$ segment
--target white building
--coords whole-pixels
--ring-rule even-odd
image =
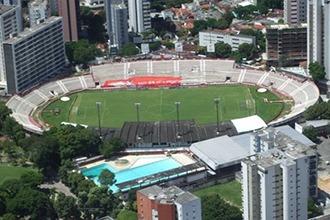
[[[325,78],[328,80],[330,79],[330,19],[330,1],[326,0],[310,0],[308,6],[308,14],[311,16],[308,16],[308,64],[312,63],[312,62],[316,61],[324,65],[326,74]]]
[[[244,220],[266,220],[271,219],[296,220],[307,219],[307,205],[308,197],[317,197],[317,153],[309,147],[280,132],[276,132],[274,129],[257,132],[251,135],[251,152],[261,152],[250,156],[242,161],[243,191],[243,198]]]
[[[5,89],[6,89],[6,74],[4,60],[3,45],[3,41],[15,36],[23,30],[23,24],[21,12],[21,6],[19,5],[12,5],[14,6],[9,5],[9,6],[0,4],[0,88]]]
[[[129,2],[128,0],[129,18],[129,30],[130,32],[141,33],[151,29],[150,5],[150,0],[130,0]]]
[[[4,55],[6,54],[4,61],[6,70],[7,86],[8,93],[21,93],[29,89],[33,86],[39,85],[54,78],[59,76],[62,72],[65,66],[65,53],[63,33],[63,25],[61,17],[51,17],[44,22],[32,28],[26,29],[18,35],[3,42]]]
[[[139,190],[137,193],[137,197],[138,219],[152,220],[160,220],[164,219],[169,220],[202,220],[201,213],[201,199],[189,192],[184,191],[179,188],[175,186],[171,186],[167,188],[162,188],[156,185]]]
[[[233,35],[232,34],[224,33],[220,31],[216,31],[214,30],[212,31],[200,31],[199,34],[199,45],[202,46],[207,46],[211,44],[215,44],[218,42],[223,42],[228,44],[231,46],[233,51],[237,50],[239,46],[240,45],[244,43],[252,44],[254,45],[256,44],[256,40],[254,36]]]
[[[49,3],[48,0],[36,0],[32,2],[29,2],[28,6],[29,10],[29,17],[30,27],[33,27],[40,23],[44,22],[45,20],[51,16],[51,8]]]
[[[307,22],[307,0],[284,0],[284,22],[290,25],[296,25]]]

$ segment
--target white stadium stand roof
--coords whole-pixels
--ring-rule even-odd
[[[231,120],[231,121],[234,125],[238,133],[243,133],[267,127],[267,124],[258,116],[257,115],[253,115],[248,117],[236,119]]]
[[[195,143],[190,146],[190,151],[205,163],[213,170],[217,170],[221,168],[240,163],[241,160],[249,155],[248,151],[232,140],[233,139],[226,135],[215,138]]]

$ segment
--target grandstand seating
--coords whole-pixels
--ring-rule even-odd
[[[301,114],[310,106],[317,102],[319,95],[319,91],[314,83],[304,78],[294,77],[281,73],[268,72],[248,69],[234,68],[234,61],[230,60],[197,59],[195,60],[147,60],[132,62],[109,64],[91,67],[91,75],[87,75],[62,79],[45,84],[38,88],[33,89],[31,92],[23,96],[14,95],[6,104],[13,111],[13,117],[27,129],[38,133],[42,132],[41,126],[37,124],[30,117],[35,109],[39,106],[53,99],[71,92],[95,88],[95,82],[100,82],[101,86],[106,80],[124,79],[141,76],[182,76],[182,85],[185,86],[207,84],[223,84],[227,83],[240,84],[242,83],[253,84],[270,89],[285,96],[290,97],[294,100],[294,105],[289,114],[268,124],[271,125],[277,125],[282,124]]]

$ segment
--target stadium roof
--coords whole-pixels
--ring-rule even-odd
[[[249,152],[238,144],[231,138],[227,136],[223,136],[192,144],[190,150],[212,169],[217,170],[221,168],[240,163],[241,160],[246,157],[249,156]]]
[[[119,138],[129,147],[137,145],[138,143],[151,144],[154,146],[161,146],[159,145],[167,146],[171,143],[177,143],[179,142],[183,145],[189,145],[193,143],[224,135],[232,136],[233,135],[237,135],[237,132],[234,126],[231,122],[224,122],[219,124],[219,129],[220,133],[217,134],[217,124],[200,125],[196,125],[193,120],[185,120],[180,122],[180,128],[178,129],[177,121],[146,122],[125,122],[121,129],[109,128],[102,128],[102,135],[105,140],[115,137]],[[96,132],[98,132],[98,128],[95,127],[90,129],[92,129]]]
[[[231,120],[238,133],[243,133],[248,132],[267,127],[266,123],[258,116],[257,115],[253,115],[248,117]]]

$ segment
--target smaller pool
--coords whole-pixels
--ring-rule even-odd
[[[161,172],[177,168],[183,166],[172,158],[167,158],[162,160],[150,163],[140,166],[119,171],[115,169],[111,166],[107,164],[101,164],[91,168],[80,171],[83,175],[91,179],[98,185],[101,185],[98,181],[98,175],[103,171],[101,170],[107,169],[114,173],[115,174],[116,184],[121,183],[151,175]],[[117,192],[118,188],[114,185],[113,185],[109,187],[113,192]]]

